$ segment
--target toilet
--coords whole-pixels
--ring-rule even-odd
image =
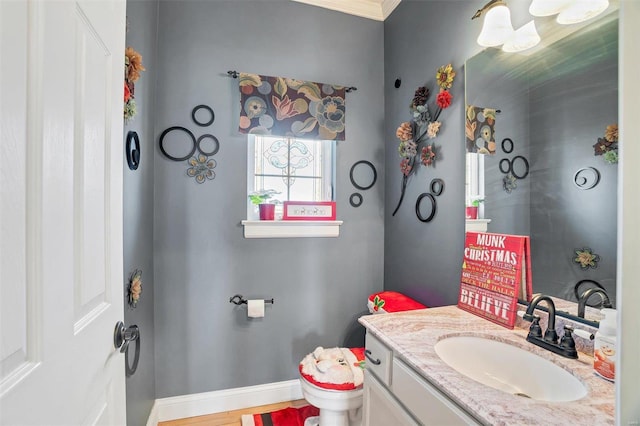
[[[320,410],[320,416],[306,419],[304,426],[360,426],[362,422],[362,415],[364,367],[365,363],[364,348],[326,348],[318,347],[301,361],[299,367],[302,392],[306,401]],[[400,293],[388,291],[371,294],[367,303],[370,312],[375,314],[397,312],[425,308],[427,307]]]
[[[320,416],[309,418],[305,421],[305,426],[361,426],[361,409],[363,402],[364,357],[364,348],[326,348],[318,347],[301,361],[299,368],[302,392],[306,401],[320,410]]]

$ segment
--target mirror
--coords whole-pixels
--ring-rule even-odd
[[[607,126],[618,122],[618,19],[615,11],[546,46],[536,48],[534,52],[506,53],[498,49],[487,49],[467,61],[465,67],[466,105],[498,110],[491,128],[495,154],[467,153],[466,202],[468,207],[474,199],[481,199],[478,217],[488,221],[487,232],[524,235],[531,236],[533,291],[576,302],[576,293],[581,294],[590,287],[602,286],[615,307],[617,207],[617,164],[610,164],[603,155],[595,155],[597,145],[604,141]],[[467,150],[478,150],[483,144],[467,140]],[[588,302],[601,302],[595,294]]]

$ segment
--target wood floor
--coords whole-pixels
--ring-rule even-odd
[[[163,422],[158,423],[158,426],[241,426],[241,416],[244,414],[252,414],[265,413],[274,411],[289,407],[300,407],[309,404],[303,399],[298,400],[249,408],[238,410],[206,415],[181,419]]]

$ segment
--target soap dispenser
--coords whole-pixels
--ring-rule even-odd
[[[607,380],[614,381],[615,377],[616,336],[617,318],[617,310],[606,308],[600,311],[605,317],[600,321],[598,331],[595,335],[594,346],[594,369],[596,373]]]

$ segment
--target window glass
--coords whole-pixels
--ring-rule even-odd
[[[281,193],[275,196],[280,202],[289,201],[330,201],[334,199],[335,161],[335,141],[307,140],[302,139],[251,135],[249,139],[248,184],[248,193],[260,190],[273,189]],[[250,218],[255,211],[255,207],[248,201],[248,212]]]

